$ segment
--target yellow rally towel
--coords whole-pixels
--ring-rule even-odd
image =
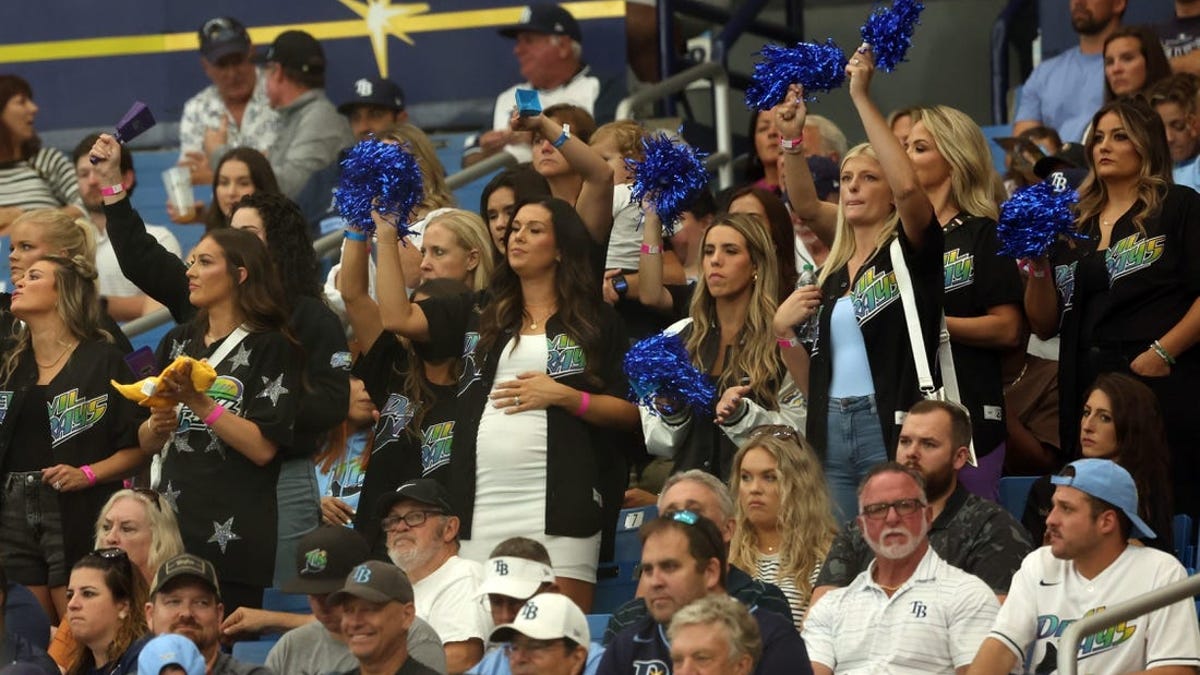
[[[206,361],[193,359],[187,356],[179,356],[158,376],[146,378],[140,381],[129,384],[122,384],[114,380],[110,381],[111,385],[124,397],[135,402],[144,407],[165,407],[172,406],[174,402],[155,395],[160,384],[162,376],[180,370],[184,364],[191,363],[191,380],[196,391],[206,391],[212,385],[216,378],[216,371]]]

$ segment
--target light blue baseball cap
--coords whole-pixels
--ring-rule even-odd
[[[1057,475],[1050,477],[1053,485],[1072,487],[1115,506],[1127,516],[1132,524],[1131,538],[1152,539],[1158,536],[1138,515],[1138,497],[1136,485],[1129,472],[1115,462],[1107,459],[1089,458],[1075,461],[1067,466],[1073,470],[1074,475]]]
[[[185,670],[188,675],[205,675],[206,663],[195,644],[189,639],[181,635],[169,633],[154,638],[146,643],[138,658],[138,675],[158,675],[165,666],[177,665]]]

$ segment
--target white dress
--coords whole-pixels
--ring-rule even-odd
[[[478,428],[476,455],[476,491],[471,540],[461,541],[460,556],[485,563],[495,546],[508,538],[521,536],[540,541],[549,551],[556,576],[595,582],[601,534],[583,538],[546,535],[545,531],[547,438],[548,431],[546,410],[529,410],[509,415],[489,403],[485,407]],[[500,355],[494,382],[499,383],[515,380],[521,372],[546,372],[548,350],[545,335],[522,335],[516,347],[511,339]]]

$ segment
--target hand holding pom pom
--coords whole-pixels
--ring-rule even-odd
[[[769,110],[783,101],[790,85],[799,83],[806,92],[820,91],[829,92],[842,86],[845,77],[844,72],[847,60],[841,50],[832,39],[827,39],[825,45],[801,42],[791,48],[768,44],[759,52],[760,60],[754,67],[753,82],[746,92],[746,105],[753,110]],[[815,100],[815,96],[810,96],[808,100]]]
[[[414,156],[399,145],[368,139],[357,143],[341,162],[342,174],[335,198],[339,212],[349,225],[370,234],[375,228],[372,211],[396,216],[400,238],[408,234],[407,226],[410,215],[425,197],[422,174]]]
[[[1056,189],[1048,182],[1041,182],[1020,190],[1001,206],[999,222],[996,232],[999,242],[998,255],[1016,258],[1041,258],[1061,236],[1081,238],[1074,225],[1074,206],[1078,199],[1076,192],[1070,189]]]
[[[665,234],[670,237],[678,218],[708,183],[708,172],[702,160],[705,155],[680,140],[673,140],[663,131],[643,139],[645,157],[643,161],[625,160],[634,177],[631,197],[634,202],[648,201],[652,203],[666,230]]]
[[[860,30],[861,37],[866,44],[870,45],[875,55],[876,66],[885,72],[892,72],[897,65],[905,59],[906,54],[912,43],[911,39],[925,5],[915,0],[895,0],[890,8],[877,7],[868,18]]]
[[[708,376],[697,369],[692,363],[681,338],[675,334],[661,333],[636,343],[627,353],[624,362],[624,370],[629,380],[634,400],[657,415],[681,413],[686,406],[701,415],[707,415],[712,411],[716,393],[715,387]]]

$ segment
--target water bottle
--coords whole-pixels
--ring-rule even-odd
[[[803,323],[795,327],[795,332],[798,339],[805,344],[810,346],[816,341],[819,328],[820,305],[815,312]],[[813,265],[805,262],[797,280],[797,288],[816,285],[817,280]]]

